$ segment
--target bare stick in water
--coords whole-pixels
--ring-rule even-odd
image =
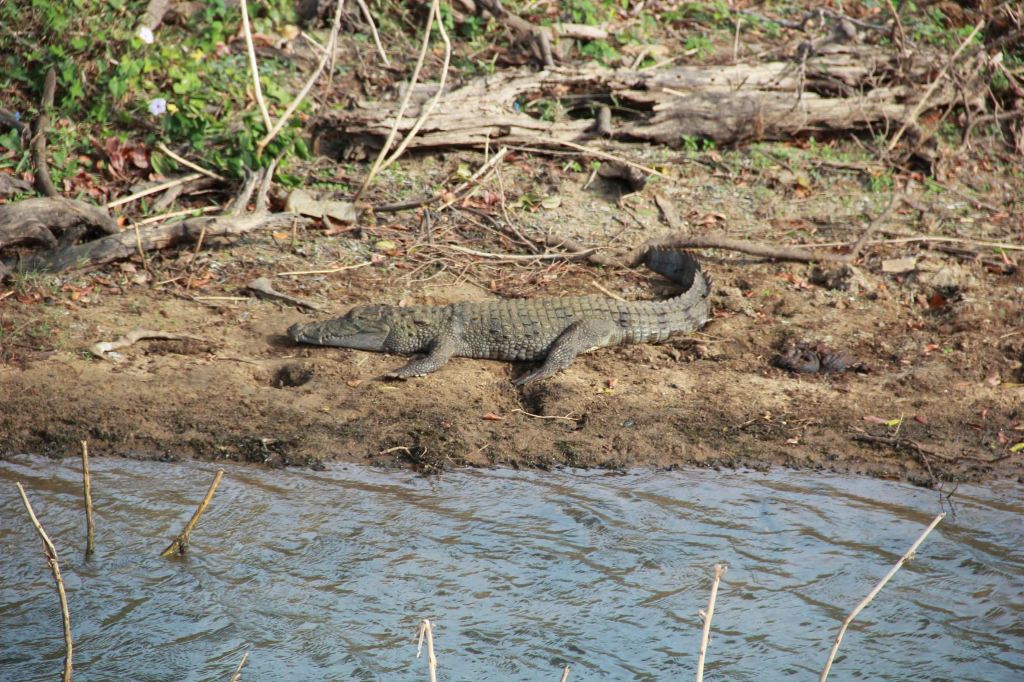
[[[28,499],[22,484],[18,481],[17,486],[24,505],[30,517],[31,521],[43,543],[44,554],[53,575],[57,589],[61,606],[65,644],[65,658],[62,682],[70,682],[72,673],[72,661],[73,645],[71,631],[70,617],[65,590],[60,571],[56,549],[37,518]]]
[[[239,682],[241,676],[241,672],[246,662],[249,655],[249,651],[246,651],[244,654],[231,678],[230,682]]]
[[[87,540],[86,555],[89,556],[94,553],[94,523],[91,492],[91,482],[88,459],[89,457],[87,441],[81,441],[82,455],[83,491],[87,525]]]
[[[421,655],[424,636],[426,637],[427,645],[427,655],[429,676],[430,682],[436,682],[436,669],[437,663],[434,651],[431,625],[429,619],[423,619],[420,624],[417,633],[418,640],[417,659]]]
[[[570,670],[570,666],[566,665],[563,670],[561,677],[560,682],[566,682],[568,678]]]
[[[189,535],[198,523],[201,516],[212,499],[215,492],[224,473],[224,469],[218,469],[214,479],[209,488],[204,498],[187,524],[184,529],[166,549],[160,555],[166,557],[172,554],[183,554],[187,552]]]
[[[944,519],[946,513],[940,513],[923,532],[917,539],[910,548],[897,562],[892,568],[861,602],[853,609],[843,622],[836,636],[827,661],[818,682],[825,682],[843,637],[849,625],[855,618],[875,597],[906,561],[912,559],[917,549],[934,528]]]
[[[714,574],[711,592],[706,613],[703,614],[704,618],[703,629],[697,664],[696,677],[696,682],[702,682],[703,678],[706,654],[710,633],[710,628],[714,610],[720,580],[727,570],[726,564],[716,564],[714,568]]]

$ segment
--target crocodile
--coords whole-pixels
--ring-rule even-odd
[[[318,322],[293,324],[286,333],[294,342],[398,354],[424,354],[385,376],[402,379],[435,372],[453,356],[543,363],[539,367],[513,380],[516,386],[543,379],[567,368],[579,354],[599,347],[664,341],[674,333],[695,331],[705,325],[710,313],[710,280],[702,272],[696,258],[684,251],[652,248],[645,256],[646,267],[684,286],[683,294],[661,301],[624,301],[598,296],[590,296],[472,301],[439,306],[418,306],[367,305],[355,307],[344,316]]]

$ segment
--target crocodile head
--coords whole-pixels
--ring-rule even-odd
[[[295,342],[381,352],[386,350],[386,342],[397,318],[390,306],[371,305],[354,308],[344,316],[320,322],[293,324],[288,330],[288,336]]]

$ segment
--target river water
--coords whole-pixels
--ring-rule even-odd
[[[939,493],[896,483],[802,472],[557,472],[461,471],[430,479],[410,473],[338,465],[325,472],[230,466],[184,558],[161,559],[160,552],[184,525],[212,479],[214,466],[92,459],[98,547],[94,558],[83,559],[85,531],[77,462],[24,457],[0,463],[0,681],[56,680],[64,657],[59,605],[41,549],[13,483],[21,481],[60,555],[73,624],[75,680],[228,680],[245,651],[249,652],[242,680],[427,680],[426,661],[415,657],[413,634],[421,617],[433,619],[440,680],[558,680],[564,664],[572,666],[569,680],[692,680],[714,563],[729,564],[716,603],[705,675],[709,681],[817,680],[838,625],[941,510]],[[951,513],[848,631],[829,680],[1024,680],[1024,486],[1001,483],[958,488]]]

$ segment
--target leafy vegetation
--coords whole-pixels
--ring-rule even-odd
[[[185,144],[203,155],[205,163],[229,174],[240,175],[245,167],[264,165],[283,150],[306,151],[298,136],[301,123],[294,119],[258,158],[255,144],[266,131],[257,110],[249,104],[251,85],[243,42],[234,39],[239,23],[238,8],[228,8],[222,0],[211,0],[183,26],[162,26],[153,43],[144,42],[134,25],[145,3],[122,0],[75,0],[60,3],[28,0],[0,4],[0,24],[9,27],[0,34],[0,90],[18,93],[27,111],[19,112],[23,118],[32,118],[46,71],[52,67],[57,75],[56,113],[61,120],[49,134],[52,167],[57,181],[73,176],[89,164],[86,155],[115,129],[122,140],[132,138],[150,147],[160,140],[171,146]],[[296,20],[289,0],[270,0],[250,6],[254,31],[270,36]],[[286,62],[263,57],[260,64],[264,92],[271,107],[287,105],[291,94],[280,85],[292,68]],[[23,169],[25,153],[9,132],[0,143],[21,152],[17,159],[2,161]],[[156,170],[167,170],[173,162],[154,158]]]

